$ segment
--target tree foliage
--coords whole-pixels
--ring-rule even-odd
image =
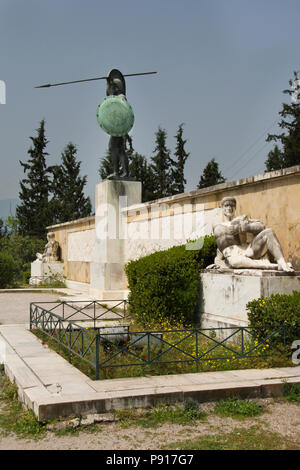
[[[282,118],[278,124],[282,131],[280,134],[268,134],[266,141],[269,142],[274,141],[276,144],[273,150],[269,152],[267,160],[265,162],[267,171],[270,171],[288,167],[300,164],[300,97],[300,82],[298,78],[298,72],[294,72],[294,79],[289,81],[290,89],[283,90],[283,93],[289,95],[291,100],[290,103],[282,103],[282,110],[278,113]]]
[[[219,164],[215,161],[214,157],[206,166],[204,169],[203,173],[200,178],[200,180],[197,187],[199,189],[212,186],[226,181],[221,172],[219,169]]]
[[[48,143],[45,134],[45,123],[43,119],[38,130],[37,128],[37,137],[30,137],[33,144],[28,151],[29,157],[28,162],[24,163],[19,161],[27,176],[20,183],[20,187],[19,198],[21,202],[16,209],[16,214],[19,224],[19,230],[21,234],[39,237],[44,237],[46,226],[52,224],[52,219],[49,204],[50,181],[49,174],[50,173],[46,163],[46,157],[48,154],[45,149]]]
[[[154,154],[151,158],[151,168],[153,172],[156,184],[155,191],[155,198],[161,198],[169,196],[173,193],[171,192],[172,182],[172,161],[170,155],[171,151],[167,148],[166,141],[167,135],[166,130],[159,127],[156,133],[155,138],[155,148],[153,152]]]
[[[67,145],[62,154],[61,165],[47,166],[47,155],[46,148],[48,141],[45,135],[45,121],[41,120],[36,137],[30,137],[32,144],[28,151],[29,157],[27,162],[20,162],[26,174],[25,178],[20,181],[19,204],[16,209],[17,230],[20,235],[44,239],[46,235],[46,227],[55,223],[59,223],[91,215],[91,202],[89,197],[85,197],[84,190],[87,178],[80,176],[80,168],[81,162],[76,160],[77,149],[71,142]]]
[[[0,220],[0,239],[6,236],[7,236],[8,232],[8,228],[6,223],[5,222],[1,217]]]
[[[185,188],[186,180],[184,176],[184,169],[186,161],[189,156],[185,149],[185,145],[187,141],[183,139],[183,123],[179,125],[177,133],[175,137],[176,141],[176,146],[175,155],[176,159],[172,160],[173,167],[172,168],[172,194],[178,194],[183,193]]]
[[[176,147],[173,160],[171,153],[167,146],[167,134],[166,130],[159,127],[155,135],[155,148],[149,164],[145,156],[135,151],[132,144],[132,137],[126,136],[126,148],[129,144],[129,148],[126,151],[129,162],[129,175],[142,183],[142,202],[145,202],[183,192],[186,181],[184,177],[184,168],[186,160],[190,154],[185,151],[186,140],[183,137],[183,124],[179,124],[176,136]],[[100,161],[99,174],[102,180],[106,179],[113,171],[113,166],[109,148],[105,155]]]
[[[53,195],[51,202],[54,217],[56,223],[60,223],[90,216],[92,207],[90,198],[85,196],[84,189],[87,180],[87,176],[80,177],[80,170],[81,162],[76,160],[77,152],[76,146],[70,142],[65,148],[61,156],[61,164],[52,167],[51,171],[53,175],[53,179],[51,187]]]
[[[129,148],[127,152],[129,163],[129,171],[130,177],[134,178],[142,183],[142,202],[146,202],[155,198],[155,180],[153,172],[151,167],[148,163],[146,157],[134,151],[132,144],[132,139],[128,136],[127,142],[129,142]],[[102,180],[106,179],[113,171],[113,166],[111,157],[110,150],[108,149],[104,158],[101,159],[100,163],[99,174]]]
[[[13,256],[10,254],[6,252],[1,251],[0,254],[0,289],[8,287],[12,284],[15,277],[16,267]]]
[[[155,189],[156,187],[155,182],[155,178],[151,167],[148,163],[146,157],[136,152],[135,152],[130,156],[129,169],[130,175],[138,181],[142,182],[142,202],[146,202],[155,199]]]

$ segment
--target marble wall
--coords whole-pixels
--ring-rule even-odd
[[[237,208],[236,215],[246,214],[253,218],[259,219],[268,227],[273,228],[281,244],[286,259],[291,262],[296,270],[300,271],[300,212],[299,208],[300,192],[300,165],[286,169],[270,172],[255,176],[217,185],[212,187],[188,192],[174,196],[142,204],[137,204],[120,210],[124,224],[124,239],[122,247],[123,262],[133,259],[137,259],[150,253],[184,243],[200,236],[212,234],[212,222],[222,217],[220,205],[222,198],[226,196],[234,196],[237,200]],[[89,284],[91,277],[91,264],[101,258],[101,243],[96,241],[97,223],[94,216],[49,227],[48,231],[54,231],[61,247],[65,268],[65,277],[73,281]]]

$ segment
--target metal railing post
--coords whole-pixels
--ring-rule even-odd
[[[71,364],[71,332],[69,326],[68,326],[67,330],[69,334],[68,343],[69,357],[69,361]]]
[[[241,343],[242,350],[241,352],[243,356],[244,354],[244,329],[242,326],[241,330],[242,334],[242,338]]]
[[[199,366],[198,351],[199,347],[198,349],[198,330],[196,330],[196,371],[199,372]]]
[[[149,365],[151,355],[150,350],[150,334],[149,332],[147,333],[148,339],[147,337],[148,342],[147,340],[148,345],[147,360],[147,361]]]
[[[32,303],[30,303],[30,330],[32,330]]]
[[[96,353],[95,351],[96,357],[96,380],[99,380],[99,374],[100,370],[99,363],[99,357],[100,351],[99,344],[100,338],[99,331],[96,336]]]

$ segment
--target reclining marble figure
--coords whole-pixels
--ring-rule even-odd
[[[41,261],[45,263],[49,263],[57,261],[59,261],[59,244],[55,239],[55,233],[50,231],[47,235],[47,239],[48,241],[45,247],[44,253],[36,253],[37,260]]]
[[[245,215],[234,217],[236,208],[236,199],[233,197],[224,197],[221,202],[223,213],[224,221],[213,226],[213,232],[216,239],[217,247],[217,255],[215,259],[215,264],[208,268],[218,268],[259,269],[276,270],[288,272],[294,272],[292,265],[285,260],[283,254],[280,244],[273,230],[265,227],[261,221],[249,218]],[[249,236],[253,239],[249,243]]]

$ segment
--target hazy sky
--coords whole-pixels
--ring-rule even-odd
[[[168,132],[167,146],[173,151],[175,146],[175,136],[179,123],[185,123],[184,132],[190,157],[186,165],[187,190],[195,189],[205,166],[213,157],[218,161],[223,174],[229,181],[263,172],[268,151],[274,146],[265,142],[267,133],[276,131],[282,102],[291,99],[281,91],[289,86],[288,81],[299,67],[300,51],[299,0],[118,0],[112,1],[92,0],[0,0],[0,79],[6,83],[6,104],[0,104],[0,199],[18,198],[19,182],[24,174],[18,160],[26,161],[31,143],[29,136],[35,135],[41,119],[45,119],[49,153],[48,164],[59,163],[63,149],[70,140],[77,146],[82,172],[88,176],[86,191],[94,200],[94,187],[100,180],[98,173],[100,158],[104,156],[109,138],[100,128],[96,119],[96,107],[105,95],[105,80],[46,89],[34,89],[37,85],[106,75],[111,68],[119,68],[123,74],[152,71],[158,71],[157,75],[127,78],[127,98],[134,110],[135,123],[131,133],[135,150],[150,159],[154,148],[155,133],[159,125]]]

